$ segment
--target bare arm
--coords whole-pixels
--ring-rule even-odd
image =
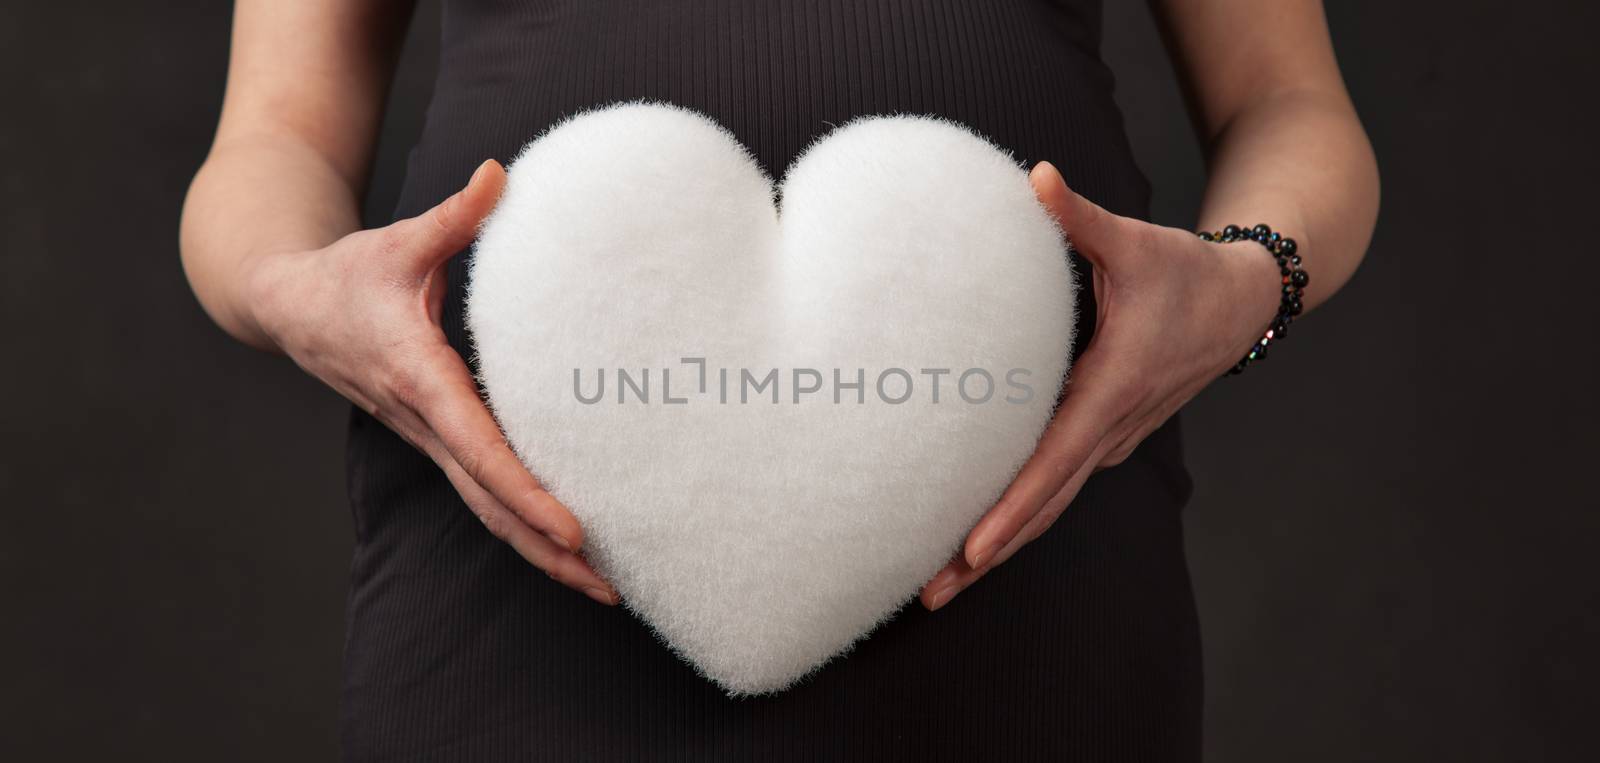
[[[1266,222],[1296,239],[1315,277],[1305,292],[1307,309],[1322,303],[1346,283],[1366,253],[1379,206],[1379,179],[1375,157],[1340,75],[1320,0],[1150,0],[1179,73],[1211,169],[1198,227],[1212,231],[1230,223]],[[1242,37],[1240,29],[1262,30]]]
[[[236,4],[231,57],[222,116],[211,152],[194,179],[184,208],[180,236],[183,263],[194,290],[209,314],[233,336],[262,349],[277,349],[260,326],[245,291],[252,268],[264,255],[321,248],[360,228],[359,200],[370,166],[383,105],[411,4],[400,0],[350,0],[336,3],[295,0],[242,0]]]
[[[462,189],[422,215],[375,230],[360,230],[358,208],[409,3],[374,0],[242,0],[237,5],[231,62],[223,112],[213,149],[193,182],[184,209],[180,238],[184,266],[201,304],[223,329],[250,345],[287,354],[303,369],[358,405],[434,460],[488,530],[552,577],[609,605],[617,595],[577,554],[583,534],[575,518],[530,475],[510,449],[479,395],[464,361],[449,345],[439,324],[449,260],[472,242],[479,222],[492,210],[506,179],[500,165],[485,161]]]
[[[1074,369],[1058,412],[1020,475],[968,537],[962,553],[924,587],[922,602],[937,609],[1051,527],[1094,471],[1121,463],[1139,443],[1233,364],[1260,338],[1278,306],[1280,272],[1256,242],[1206,243],[1187,231],[1112,215],[1068,188],[1054,168],[1041,162],[1032,175],[1038,198],[1055,213],[1077,250],[1094,264],[1094,288],[1100,313],[1097,331]],[[1364,255],[1375,221],[1378,202],[1377,164],[1336,67],[1320,0],[1152,0],[1180,71],[1211,170],[1199,222],[1206,229],[1263,222],[1293,238],[1312,278],[1304,298],[1307,309],[1323,302],[1349,279]]]

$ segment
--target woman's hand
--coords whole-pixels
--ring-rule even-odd
[[[1056,168],[1041,162],[1030,175],[1037,195],[1069,234],[1074,248],[1093,264],[1093,286],[1098,304],[1097,328],[1087,348],[1070,372],[1065,396],[1034,453],[1007,491],[969,535],[962,554],[924,586],[921,599],[929,609],[937,609],[1051,526],[1094,471],[1121,463],[1143,439],[1237,361],[1263,333],[1279,303],[1277,263],[1257,243],[1248,241],[1223,245],[1205,242],[1192,233],[1111,214],[1068,189]]]
[[[583,541],[579,522],[530,475],[513,453],[479,395],[465,362],[448,344],[440,325],[448,259],[471,243],[481,220],[492,210],[505,183],[504,170],[491,160],[479,167],[465,188],[424,214],[380,229],[353,232],[322,249],[257,257],[247,277],[247,302],[260,328],[301,367],[377,418],[434,460],[489,531],[551,577],[608,605],[617,603],[616,593],[576,553]]]

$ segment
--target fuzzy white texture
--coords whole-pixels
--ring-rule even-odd
[[[781,218],[772,182],[732,134],[699,113],[664,104],[628,103],[595,110],[564,121],[528,145],[510,168],[507,188],[474,247],[467,317],[490,405],[519,457],[585,526],[587,558],[667,645],[734,696],[782,690],[841,653],[902,607],[958,551],[965,535],[1001,494],[1037,444],[1065,376],[1073,329],[1075,292],[1064,238],[1013,158],[964,127],[932,118],[902,116],[859,118],[820,139],[795,163],[781,186]],[[968,404],[956,393],[956,373],[982,367],[995,377],[994,399]],[[877,376],[892,367],[913,376],[913,397],[895,406],[877,396]],[[760,378],[779,368],[779,404],[768,390],[740,404],[741,368]],[[649,402],[618,402],[617,367],[640,379],[649,368]],[[818,369],[823,390],[793,401],[793,368]],[[1022,405],[1004,375],[1012,368],[1028,369],[1033,398]],[[574,392],[574,369],[582,369],[582,392],[590,396],[605,368],[605,399],[585,405]],[[848,387],[834,404],[834,368],[848,384],[864,369],[865,403]],[[924,369],[947,368],[936,404]],[[719,402],[719,368],[730,369],[728,404]],[[689,357],[706,358],[705,393]],[[903,378],[887,378],[887,397],[904,394]],[[982,378],[972,377],[969,396],[982,398]],[[665,404],[663,386],[687,404]]]

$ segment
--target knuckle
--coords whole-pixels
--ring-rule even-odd
[[[429,212],[426,217],[433,231],[438,234],[449,235],[454,229],[455,210],[457,203],[458,195],[452,195]]]
[[[1046,532],[1050,530],[1059,519],[1064,511],[1059,509],[1050,513],[1039,526],[1028,534],[1023,545],[1031,543],[1043,536]]]
[[[468,475],[477,481],[481,477],[486,459],[482,447],[476,444],[461,447],[455,455],[457,463]]]
[[[1053,455],[1049,462],[1051,473],[1057,483],[1064,482],[1078,469],[1079,459],[1073,451],[1062,451]]]
[[[490,535],[500,540],[505,541],[509,539],[510,529],[509,519],[501,512],[475,510],[476,515]]]
[[[1088,449],[1093,443],[1075,442],[1053,453],[1049,463],[1052,474],[1056,478],[1054,489],[1057,489],[1074,475],[1088,458]]]
[[[1063,515],[1073,499],[1074,495],[1058,495],[1045,505],[1040,513],[1040,520],[1037,524],[1037,529],[1026,536],[1029,541],[1036,538],[1055,523]]]
[[[419,375],[408,368],[392,368],[384,372],[383,386],[396,401],[405,407],[412,410],[420,410],[425,402],[425,393]]]
[[[1100,464],[1102,468],[1108,468],[1118,466],[1125,462],[1131,454],[1131,449],[1125,446],[1121,446],[1110,453],[1104,458]]]

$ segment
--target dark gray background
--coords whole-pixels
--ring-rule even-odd
[[[1595,729],[1600,596],[1594,461],[1594,203],[1597,66],[1594,3],[1336,2],[1328,10],[1347,80],[1377,148],[1384,180],[1383,214],[1369,258],[1354,281],[1264,366],[1214,387],[1188,408],[1187,441],[1198,490],[1188,515],[1189,541],[1206,642],[1208,758],[1220,761],[1581,760]],[[300,760],[334,758],[344,589],[351,533],[342,482],[343,403],[285,362],[238,347],[204,319],[181,277],[176,250],[177,212],[188,181],[206,151],[222,93],[229,19],[226,2],[14,3],[0,11],[0,291],[5,340],[0,367],[0,759]],[[1196,208],[1204,171],[1168,64],[1143,4],[1108,0],[1106,43],[1141,164],[1157,186],[1156,220],[1187,227]],[[424,2],[397,86],[369,210],[381,220],[395,198],[403,154],[419,127],[435,54],[436,4]],[[1240,46],[1272,29],[1240,30]]]

